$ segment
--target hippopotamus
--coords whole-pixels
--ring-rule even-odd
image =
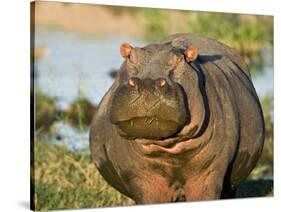
[[[192,33],[182,33],[169,36],[161,40],[140,48],[127,43],[121,44],[120,53],[124,60],[113,84],[102,99],[93,118],[90,131],[90,147],[92,160],[100,173],[109,184],[123,194],[134,200],[136,204],[167,203],[172,202],[210,200],[235,197],[235,190],[242,181],[246,179],[256,164],[261,154],[264,141],[264,121],[262,109],[247,65],[239,54],[235,50],[216,40]]]

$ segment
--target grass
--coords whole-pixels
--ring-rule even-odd
[[[65,147],[38,141],[35,144],[34,176],[35,190],[35,194],[34,198],[36,210],[61,209],[74,208],[89,208],[102,207],[117,206],[132,205],[133,201],[119,193],[105,182],[98,172],[87,153],[78,154],[69,151],[64,148]]]

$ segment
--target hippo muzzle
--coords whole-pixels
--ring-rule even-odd
[[[124,137],[154,139],[163,139],[175,135],[185,124],[188,119],[185,103],[185,97],[180,86],[169,79],[160,78],[154,79],[149,78],[141,79],[136,77],[132,77],[124,84],[119,87],[113,98],[112,106],[110,110],[110,121],[117,126],[119,134]]]

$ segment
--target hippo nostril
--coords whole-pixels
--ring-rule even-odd
[[[133,87],[137,86],[136,85],[136,80],[134,78],[130,78],[128,81],[128,84]]]
[[[164,79],[160,79],[159,82],[160,87],[161,87],[165,86],[166,82],[166,80]]]

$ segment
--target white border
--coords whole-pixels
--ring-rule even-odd
[[[1,122],[0,157],[0,207],[4,211],[20,211],[28,209],[29,201],[29,145],[30,141],[29,130],[29,125],[30,121],[29,114],[29,31],[29,1],[25,0],[8,0],[3,2],[0,8],[1,43],[0,47],[1,51],[1,78],[0,89],[1,93],[0,114]],[[145,210],[152,211],[158,209],[168,211],[174,210],[177,211],[187,210],[202,211],[237,211],[241,210],[262,211],[270,211],[270,209],[276,209],[280,198],[280,170],[279,166],[280,150],[280,116],[281,112],[280,99],[280,85],[279,81],[280,77],[280,36],[280,17],[278,1],[274,0],[237,0],[233,1],[227,0],[195,0],[191,1],[175,0],[171,1],[163,0],[113,0],[109,1],[103,0],[74,0],[70,2],[109,4],[135,6],[165,8],[227,12],[258,14],[275,15],[275,58],[277,58],[274,63],[275,69],[274,79],[275,85],[275,105],[274,109],[275,119],[275,141],[274,145],[275,153],[275,179],[274,183],[275,197],[271,198],[246,199],[240,200],[204,202],[146,206],[124,207],[120,207],[108,209],[95,209],[98,211],[130,211],[128,210],[141,211]],[[86,211],[94,211],[94,209],[90,209]]]

